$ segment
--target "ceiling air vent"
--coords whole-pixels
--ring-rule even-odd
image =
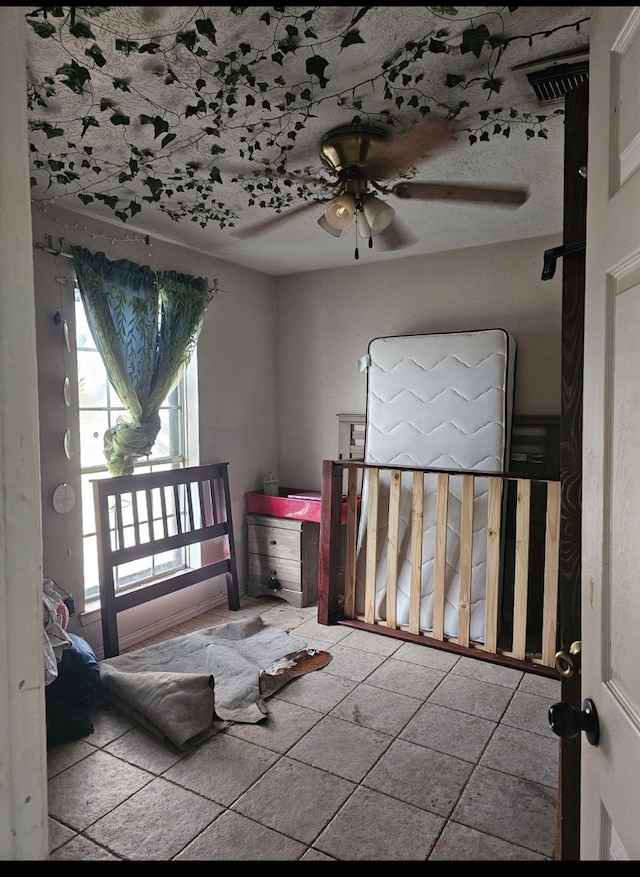
[[[549,104],[563,99],[568,92],[587,81],[589,65],[587,60],[569,64],[558,64],[527,74],[527,78],[541,105]]]

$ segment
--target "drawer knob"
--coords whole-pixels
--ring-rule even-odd
[[[271,577],[267,583],[267,587],[272,590],[280,590],[281,586],[280,582],[276,578],[276,572],[274,569],[271,573]]]
[[[269,541],[271,545],[276,545],[277,543],[278,542],[274,539]]]

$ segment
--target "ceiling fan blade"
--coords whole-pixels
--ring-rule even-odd
[[[313,201],[311,202],[306,202],[291,208],[284,212],[270,216],[264,220],[242,228],[236,229],[231,232],[233,236],[241,238],[246,238],[265,233],[270,231],[277,226],[295,217],[308,210],[316,208],[318,204],[325,202],[321,201]]]
[[[451,124],[441,117],[428,115],[416,123],[410,128],[393,136],[387,141],[371,143],[371,151],[366,162],[366,170],[371,179],[389,179],[400,176],[421,161],[443,151],[455,141],[455,130]]]
[[[520,187],[496,186],[481,186],[470,184],[456,184],[409,181],[396,184],[391,190],[393,194],[400,198],[406,199],[429,200],[487,203],[499,206],[518,207],[526,201],[529,195],[528,189]]]
[[[395,250],[404,248],[413,244],[417,240],[396,217],[385,229],[374,236],[374,248],[379,240],[384,250]]]

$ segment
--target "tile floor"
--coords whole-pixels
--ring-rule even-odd
[[[157,861],[282,860],[319,861],[378,860],[553,860],[559,742],[548,726],[547,710],[560,696],[559,681],[346,627],[317,625],[315,608],[296,609],[283,602],[243,597],[240,613],[216,608],[156,640],[259,612],[265,622],[291,630],[310,647],[330,651],[333,660],[324,668],[293,679],[267,701],[269,717],[258,725],[234,724],[186,754],[159,740],[106,702],[96,704],[92,714],[95,730],[89,737],[49,748],[48,779],[51,860],[153,860]]]

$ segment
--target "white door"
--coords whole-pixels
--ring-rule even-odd
[[[599,717],[600,741],[595,747],[581,734],[581,860],[640,859],[640,7],[594,7],[590,42],[589,121],[584,375],[582,617],[582,697],[593,699]]]

